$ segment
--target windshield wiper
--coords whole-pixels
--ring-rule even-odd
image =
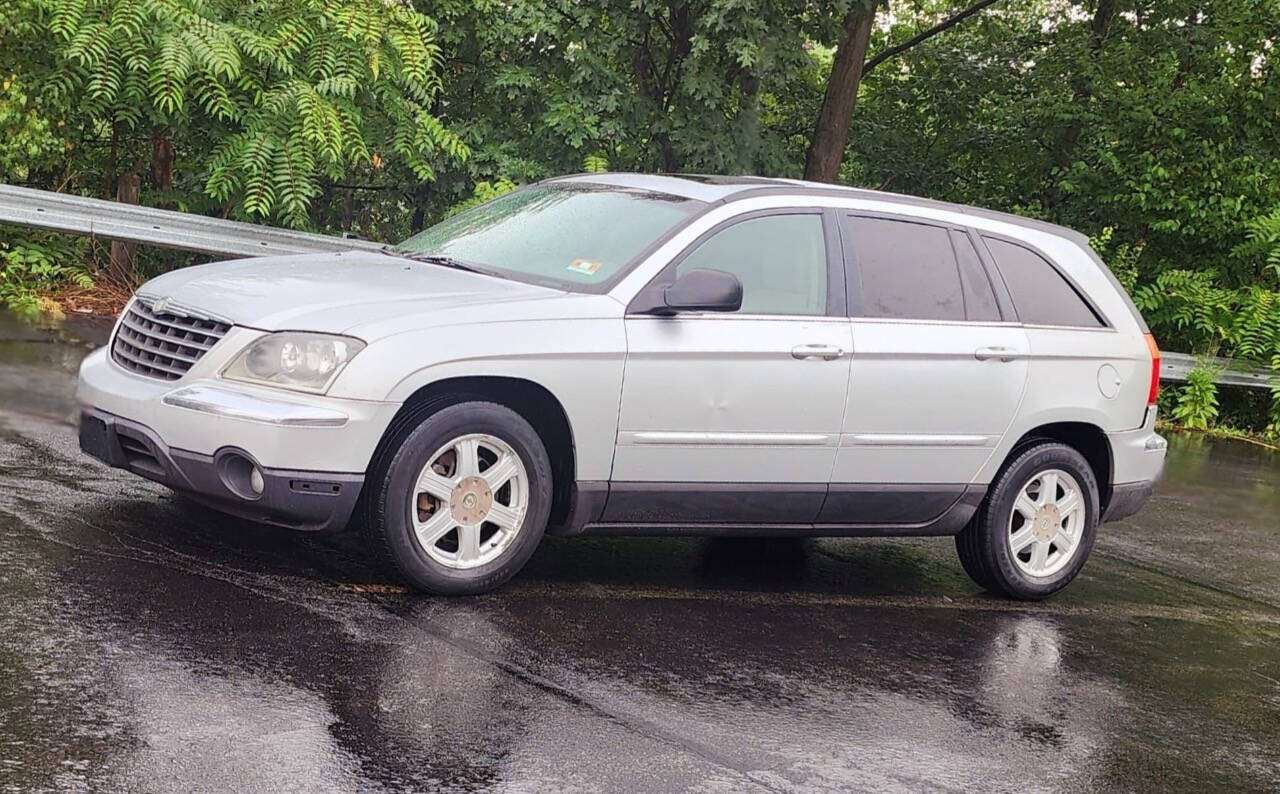
[[[492,271],[458,259],[445,254],[437,254],[402,250],[389,245],[381,247],[382,252],[390,255],[415,261],[447,267],[459,270],[493,276],[498,274]]]

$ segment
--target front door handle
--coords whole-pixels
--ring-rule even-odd
[[[844,352],[840,347],[832,345],[810,344],[793,347],[791,353],[792,357],[799,360],[810,359],[834,360],[840,358]]]
[[[1002,362],[1011,362],[1020,356],[1015,348],[999,346],[979,347],[974,353],[974,356],[977,360],[982,361],[997,359]]]

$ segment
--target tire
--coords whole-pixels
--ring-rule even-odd
[[[434,411],[401,434],[401,440],[376,462],[367,485],[362,524],[370,550],[378,562],[415,588],[436,595],[466,595],[488,592],[508,581],[526,564],[545,532],[552,501],[551,462],[540,436],[524,418],[506,406],[484,401],[464,401]],[[504,472],[514,467],[516,471],[494,489],[480,481],[500,467]],[[445,534],[429,544],[423,542],[442,530]],[[497,522],[505,522],[515,529],[505,529]]]
[[[980,551],[977,542],[978,532],[973,529],[978,521],[979,511],[964,529],[955,538],[955,544],[962,567],[966,574],[985,591],[997,591],[998,589],[995,582],[981,562]]]
[[[1099,516],[1099,489],[1095,474],[1086,459],[1077,450],[1057,442],[1037,442],[1018,449],[995,477],[976,516],[954,539],[963,569],[983,589],[1017,599],[1036,600],[1051,597],[1066,587],[1081,571],[1095,542]]]

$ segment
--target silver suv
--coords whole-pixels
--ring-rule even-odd
[[[217,510],[297,530],[338,530],[357,518],[371,549],[410,583],[431,593],[477,593],[496,587],[523,567],[544,534],[954,535],[964,569],[984,588],[1021,598],[1047,597],[1065,587],[1084,565],[1100,522],[1129,516],[1146,504],[1163,464],[1166,443],[1154,431],[1159,352],[1135,306],[1078,232],[1018,217],[903,196],[776,179],[592,174],[543,181],[457,215],[387,250],[240,260],[173,271],[144,284],[117,324],[111,343],[85,360],[79,382],[81,448],[104,461],[172,487]]]

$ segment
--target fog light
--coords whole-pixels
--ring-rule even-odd
[[[265,487],[263,476],[261,470],[255,465],[252,470],[250,476],[250,487],[254,494],[261,495]]]
[[[265,489],[265,477],[257,463],[239,451],[230,449],[218,454],[216,465],[219,476],[226,488],[241,499],[255,500],[262,496]]]

